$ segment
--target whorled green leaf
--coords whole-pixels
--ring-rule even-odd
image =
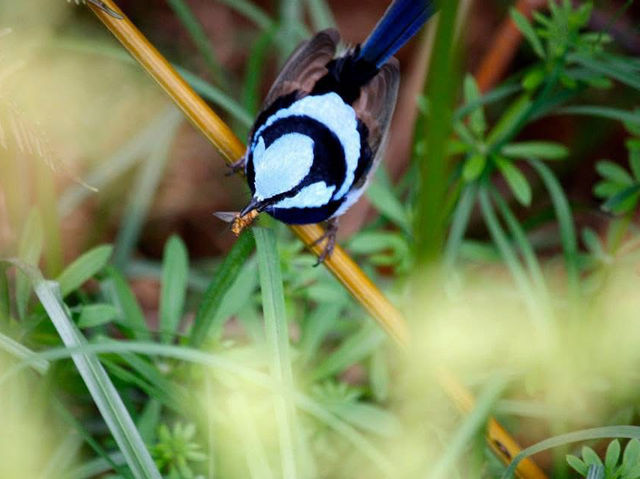
[[[469,115],[469,125],[474,134],[478,137],[482,137],[486,131],[487,127],[486,120],[482,106],[479,105],[472,110]],[[469,74],[465,77],[463,86],[465,103],[468,104],[479,101],[481,97],[479,88],[473,76]]]
[[[476,153],[472,155],[465,161],[463,169],[463,177],[466,182],[471,182],[477,179],[481,174],[486,166],[487,160],[486,156],[482,154]]]
[[[610,442],[607,448],[605,456],[605,468],[607,473],[612,473],[616,467],[618,463],[620,456],[621,448],[619,440],[616,439]]]
[[[149,340],[151,336],[144,314],[135,296],[125,278],[119,271],[112,267],[107,267],[106,271],[107,277],[102,284],[104,292],[113,302],[118,308],[120,312],[116,321],[122,326],[135,338],[141,340]]]
[[[72,292],[81,286],[88,280],[92,278],[106,266],[113,252],[113,247],[110,245],[101,245],[90,250],[79,257],[67,267],[63,271],[56,279],[60,287],[63,298]]]
[[[624,168],[617,164],[609,161],[604,160],[597,162],[596,169],[600,175],[610,181],[621,185],[628,186],[633,183],[633,179],[629,173]]]
[[[543,59],[546,57],[543,45],[540,39],[536,33],[533,27],[527,18],[514,8],[510,8],[510,15],[512,19],[525,38],[526,38],[536,55]]]
[[[170,342],[174,337],[178,329],[183,312],[187,288],[189,262],[187,250],[181,239],[173,235],[167,242],[165,246],[163,261],[161,291],[159,313],[160,335],[162,342]]]
[[[576,456],[572,455],[567,455],[566,458],[567,463],[577,472],[583,476],[586,477],[589,467],[585,462]]]
[[[625,188],[608,199],[602,206],[605,211],[609,211],[615,214],[620,214],[628,212],[635,207],[640,197],[640,182],[639,184],[635,184]]]
[[[498,168],[507,182],[516,199],[522,204],[526,206],[530,206],[532,194],[530,185],[522,172],[510,161],[498,156],[495,158],[496,164]]]
[[[506,144],[501,148],[501,152],[504,156],[512,158],[537,158],[547,160],[557,160],[566,158],[570,152],[567,147],[558,143],[546,141],[530,141],[528,142],[517,142]]]

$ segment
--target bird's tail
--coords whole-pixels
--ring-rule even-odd
[[[388,9],[362,46],[358,59],[364,60],[368,63],[380,68],[412,37],[435,12],[433,2],[428,0],[395,0]]]

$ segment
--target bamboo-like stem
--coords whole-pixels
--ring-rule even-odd
[[[229,128],[192,89],[111,0],[104,0],[105,4],[124,18],[118,19],[89,3],[89,7],[134,57],[164,89],[190,120],[218,149],[228,164],[235,163],[244,153],[245,147]],[[407,324],[401,312],[396,309],[342,248],[336,247],[330,257],[325,260],[324,264],[354,297],[373,317],[391,337],[397,345],[404,349],[408,346],[409,332]],[[521,449],[516,442],[492,417],[488,424],[487,434],[489,443],[501,459],[506,462],[519,453]],[[323,231],[319,225],[292,226],[292,230],[317,256],[322,250],[322,244],[314,245],[315,240],[322,235]],[[464,411],[473,407],[473,396],[460,384],[451,377],[444,386],[459,407]],[[518,465],[517,474],[524,479],[546,479],[544,473],[528,459]],[[463,402],[459,401],[460,396],[467,399]],[[530,462],[534,467],[526,467]]]

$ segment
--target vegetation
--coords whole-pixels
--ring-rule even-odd
[[[518,466],[522,478],[573,477],[628,479],[640,477],[640,429],[637,407],[640,324],[638,207],[640,195],[640,56],[616,37],[619,18],[638,27],[632,0],[603,10],[598,3],[551,0],[532,14],[494,2],[525,40],[504,81],[488,88],[466,72],[459,22],[468,21],[466,7],[444,1],[425,87],[412,108],[419,110],[409,157],[387,154],[394,167],[381,168],[367,193],[376,214],[342,243],[376,285],[405,314],[411,343],[403,350],[368,316],[366,297],[354,296],[282,225],[267,217],[234,240],[208,217],[216,207],[238,207],[241,181],[225,177],[221,161],[213,164],[215,183],[190,184],[206,174],[188,156],[214,156],[203,144],[189,150],[180,164],[176,146],[188,136],[181,116],[86,11],[42,1],[34,6],[11,1],[0,5],[0,17],[8,22],[0,32],[0,347],[0,477],[111,478],[511,477]],[[181,56],[168,33],[146,24],[159,47],[166,48],[181,75],[245,138],[276,59],[282,59],[312,31],[335,24],[334,15],[324,0],[279,0],[272,12],[248,0],[221,0],[207,4],[239,29],[226,32],[245,54],[240,60],[223,59],[191,2],[168,0],[165,13],[181,30],[193,54]],[[483,432],[495,419],[527,448],[516,456],[505,442]],[[205,196],[204,214],[192,223],[185,198],[200,205]],[[606,16],[604,27],[592,20]]]

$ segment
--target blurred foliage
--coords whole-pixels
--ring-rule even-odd
[[[65,267],[64,219],[84,214],[92,190],[74,180],[56,197],[50,164],[57,165],[42,129],[6,97],[0,94],[0,164],[2,261],[0,272],[0,418],[15,439],[13,450],[0,438],[0,477],[34,477],[30,460],[44,477],[183,478],[216,477],[499,477],[506,472],[478,437],[490,411],[526,442],[606,424],[608,437],[630,437],[625,425],[638,424],[638,246],[637,216],[640,197],[640,108],[620,98],[639,98],[640,58],[625,55],[609,33],[590,28],[594,3],[558,0],[529,20],[513,9],[510,14],[526,40],[521,68],[489,92],[481,93],[471,74],[456,82],[448,76],[426,93],[446,91],[461,102],[433,139],[424,130],[451,106],[433,104],[433,94],[420,97],[413,160],[396,182],[381,167],[367,193],[378,215],[346,241],[346,247],[370,276],[404,311],[414,330],[415,346],[404,359],[326,269],[312,267],[315,261],[283,226],[267,219],[254,231],[243,234],[225,255],[204,259],[191,253],[187,237],[170,235],[157,259],[144,254],[144,238],[182,120],[173,108],[149,111],[141,124],[109,124],[125,132],[108,139],[108,154],[94,148],[99,135],[74,134],[95,161],[82,176],[101,193],[89,215],[87,246]],[[324,0],[278,1],[273,14],[250,1],[220,1],[247,21],[234,39],[246,49],[245,70],[226,68],[189,1],[167,0],[173,14],[195,46],[194,58],[177,59],[180,73],[245,135],[257,108],[272,61],[282,59],[311,30],[333,25],[333,15]],[[623,452],[618,440],[610,442],[602,460],[595,444],[543,463],[551,477],[567,477],[567,462],[581,477],[630,479],[638,476],[640,442],[631,440]],[[577,135],[588,145],[594,124],[626,132],[624,166],[614,151],[592,168],[574,138],[550,134],[540,125],[568,116],[596,123],[578,123]],[[114,64],[119,76],[128,58],[105,39],[91,40],[80,30],[56,32],[45,53],[87,55]],[[479,395],[478,408],[462,419],[439,386],[442,367],[447,367]],[[594,169],[593,197],[587,208],[568,194],[567,179],[576,169]],[[416,243],[428,241],[437,274],[425,281]],[[430,75],[456,71],[446,58],[455,46],[440,44]],[[556,441],[557,448],[595,439],[578,433],[572,441]],[[437,148],[438,175],[428,176],[432,149]],[[118,104],[121,119],[150,100],[141,98],[131,109]],[[0,60],[0,84],[15,73]],[[35,176],[34,195],[26,195],[25,177]],[[601,219],[596,225],[581,219],[584,210]],[[125,97],[131,100],[150,87],[145,84]],[[0,31],[3,41],[19,32]],[[438,182],[437,196],[424,191]],[[439,200],[425,208],[425,196]],[[454,39],[452,14],[447,35]]]

